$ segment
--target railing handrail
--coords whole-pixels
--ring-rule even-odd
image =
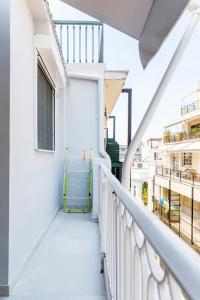
[[[179,174],[179,176],[176,176],[176,179],[179,179],[180,182],[186,182],[182,179],[186,179],[188,184],[188,181],[190,181],[193,186],[196,186],[195,182],[200,182],[200,181],[196,180],[195,176],[200,178],[200,173],[199,173],[192,169],[191,171],[187,170],[174,169],[172,168],[160,165],[161,166],[156,165],[156,175],[164,177],[170,177],[170,180],[174,173],[178,172]],[[186,174],[185,173],[189,175],[192,175],[192,179],[184,178],[182,174]],[[168,170],[169,172],[169,176],[164,176],[167,175],[167,174],[163,172],[164,170]],[[162,175],[158,173],[158,168],[162,169],[162,170]],[[198,184],[197,186],[199,186]],[[174,180],[174,177],[173,178]]]
[[[164,133],[163,136],[163,140],[164,144],[170,143],[174,143],[176,142],[178,143],[184,141],[200,139],[200,128],[196,128],[196,133],[194,129],[192,130],[185,131],[181,131],[171,132],[172,131],[167,132],[167,129]],[[167,137],[166,135],[167,133]],[[179,139],[178,137],[179,135]]]
[[[54,20],[54,23],[58,25],[90,25],[103,26],[103,23],[99,21],[86,21],[70,20]]]
[[[191,133],[192,133],[192,130],[185,130],[181,131],[170,131],[170,134],[174,135],[172,134],[176,135],[174,134],[188,133],[186,134]],[[197,132],[200,133],[200,128],[196,128],[199,130],[197,130],[196,134]],[[194,132],[194,134],[195,134],[195,133]]]
[[[133,201],[133,200],[130,194],[111,173],[108,168],[101,164],[100,167],[107,179],[116,195],[117,195],[122,203],[133,218],[136,223],[142,231],[145,237],[158,254],[181,287],[190,299],[198,300],[200,293],[200,256],[183,241],[179,238],[169,229],[163,224],[147,209],[138,201]]]

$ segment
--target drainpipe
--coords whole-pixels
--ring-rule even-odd
[[[98,85],[98,114],[97,118],[98,122],[98,150],[101,157],[102,158],[106,160],[107,164],[107,165],[111,170],[111,161],[109,156],[105,150],[104,147],[104,80],[103,76],[100,76],[92,74],[88,74],[76,72],[69,72],[68,75],[69,78],[83,79],[86,80],[97,81]]]
[[[163,76],[159,86],[155,93],[153,98],[145,113],[141,122],[131,142],[127,152],[123,166],[122,173],[122,183],[129,191],[130,187],[130,171],[131,161],[134,154],[137,148],[140,143],[145,132],[148,127],[151,120],[157,108],[168,85],[173,75],[176,70],[178,64],[188,44],[191,39],[193,33],[198,24],[200,17],[200,7],[196,1],[196,3],[192,3],[189,7],[190,10],[193,11],[193,14],[185,32],[177,47],[177,48],[170,62],[164,75]]]

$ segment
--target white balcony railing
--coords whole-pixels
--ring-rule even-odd
[[[103,52],[104,54],[104,27],[102,23],[98,21],[83,21],[61,20],[55,20],[54,23],[56,27],[57,33],[59,38],[59,42],[62,50],[62,53],[66,63],[103,63],[104,61]]]
[[[109,284],[112,299],[117,300],[174,299],[172,300],[187,299],[200,299],[200,257],[195,252],[154,216],[141,203],[132,200],[131,196],[105,166],[100,165],[100,219],[101,241],[101,250],[105,257],[104,262]]]

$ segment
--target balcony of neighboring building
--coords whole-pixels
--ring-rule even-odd
[[[200,112],[198,112],[198,114],[186,118],[186,117],[182,118],[175,122],[166,126],[164,130],[163,137],[163,143],[166,144],[183,143],[188,141],[190,142],[194,141],[195,142],[199,140],[200,140]]]
[[[193,169],[189,169],[189,168],[184,170],[183,168],[182,170],[176,169],[172,169],[168,167],[162,166],[157,166],[156,169],[156,175],[161,177],[166,178],[169,180],[176,181],[184,184],[191,185],[195,187],[199,187],[200,189],[200,175],[197,171]]]
[[[181,116],[187,115],[190,116],[192,112],[193,114],[197,111],[200,112],[200,81],[197,81],[196,84],[196,89],[191,93],[183,98],[183,100],[184,104],[181,107]]]
[[[153,211],[156,216],[163,222],[167,225],[178,235],[195,249],[200,254],[200,225],[199,221],[200,217],[200,203],[194,200],[192,196],[187,197],[180,193],[175,192],[172,188],[167,188],[155,186],[154,189],[154,194],[152,197]]]
[[[187,96],[183,99],[184,103],[188,103],[181,106],[181,117],[174,122],[171,123],[166,126],[165,127],[163,135],[163,140],[164,144],[176,143],[180,143],[193,140],[195,141],[200,139],[200,89],[199,87],[193,92]]]
[[[167,181],[169,184],[169,181],[177,183],[177,186],[180,186],[180,189],[183,189],[183,185],[187,187],[193,187],[199,189],[200,189],[200,174],[197,170],[197,169],[192,168],[192,164],[191,166],[183,166],[179,168],[177,167],[167,166],[159,165],[161,166],[156,166],[155,171],[155,176],[163,179],[164,184],[165,186]]]

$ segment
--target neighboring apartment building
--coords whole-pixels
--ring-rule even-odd
[[[143,143],[140,143],[139,147],[137,149],[135,154],[133,158],[133,164],[134,162],[135,161],[141,161],[142,159],[142,155]],[[125,157],[126,155],[127,149],[127,145],[120,145],[119,148],[119,158],[120,162],[124,162]]]
[[[165,127],[163,138],[163,144],[159,149],[163,159],[163,165],[156,164],[155,177],[150,176],[149,185],[151,185],[151,192],[153,204],[153,211],[180,236],[194,246],[199,252],[200,248],[200,86],[198,86],[196,90],[190,96],[190,104],[181,106],[181,117],[175,122]]]
[[[155,169],[155,160],[161,160],[160,154],[159,154],[158,150],[162,140],[161,138],[149,138],[146,143],[141,143],[139,148],[138,149],[138,154],[136,154],[137,160],[134,161],[131,170],[131,191],[132,195],[135,200],[138,199],[142,201],[146,206],[150,206],[152,201],[148,201],[149,197],[149,187],[148,189],[149,175],[150,171],[153,167],[153,172]]]

